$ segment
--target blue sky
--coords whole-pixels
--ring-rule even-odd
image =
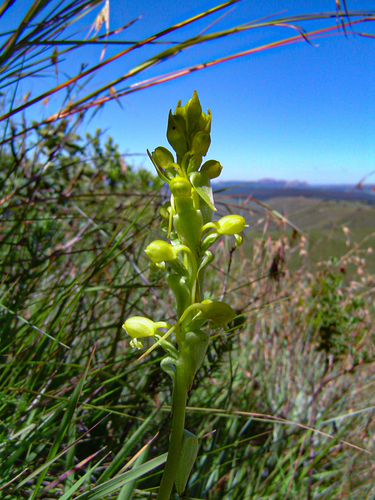
[[[314,40],[314,46],[301,42],[248,55],[127,96],[122,99],[122,108],[114,101],[106,105],[85,128],[91,130],[100,127],[109,131],[124,153],[143,153],[160,145],[168,146],[165,136],[168,111],[181,99],[185,103],[197,89],[203,109],[211,108],[212,116],[212,144],[207,156],[218,160],[225,166],[221,178],[225,180],[252,180],[267,178],[307,181],[311,183],[355,183],[375,169],[375,39],[352,35],[349,29],[349,36],[331,36]],[[142,18],[123,34],[122,38],[135,39],[149,35],[220,3],[209,0],[190,1],[142,0],[132,1],[110,0],[110,25],[111,30],[142,14]],[[140,79],[145,79],[196,63],[231,54],[296,34],[291,28],[273,27],[251,31],[185,51],[178,56],[147,71]],[[222,29],[283,11],[282,15],[335,10],[335,0],[284,1],[268,0],[261,2],[242,0],[210,29]],[[97,76],[95,81],[103,83],[120,75],[155,52],[155,48],[145,48],[130,54]],[[166,38],[181,40],[198,33],[222,14],[217,14]],[[81,60],[71,61],[63,69],[74,74],[74,63],[99,61],[101,48],[95,48],[81,52]],[[348,9],[367,10],[375,9],[374,0],[347,0]],[[300,23],[307,30],[321,28],[329,22]],[[354,29],[374,34],[375,23],[368,23]],[[28,84],[36,92],[44,85],[39,81],[22,83],[24,92]],[[134,157],[136,165],[149,167],[148,158]],[[48,115],[55,111],[53,98],[48,108],[42,111]],[[106,57],[119,49],[108,47]],[[97,11],[84,23],[91,24]]]

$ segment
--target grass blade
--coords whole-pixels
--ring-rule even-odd
[[[91,363],[92,356],[94,355],[95,349],[94,348],[90,358],[85,367],[69,401],[66,407],[65,413],[60,425],[54,442],[47,458],[47,462],[55,457],[62,441],[69,427],[72,418],[76,409],[77,404],[88,372],[89,367]],[[45,468],[42,472],[39,477],[33,493],[30,500],[34,500],[38,494],[39,489],[46,474],[49,468]]]

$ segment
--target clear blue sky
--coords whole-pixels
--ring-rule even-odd
[[[245,56],[130,95],[122,99],[122,110],[114,100],[97,114],[87,127],[91,130],[99,126],[108,130],[124,153],[142,153],[159,145],[168,146],[165,136],[168,111],[182,98],[183,104],[197,89],[203,109],[210,108],[212,115],[212,144],[207,157],[219,160],[224,166],[222,180],[252,180],[266,178],[307,181],[311,183],[355,183],[375,169],[375,39],[353,36],[349,29],[347,39],[343,35],[314,39],[315,46],[302,42]],[[171,1],[163,0],[110,0],[110,28],[114,29],[143,13],[143,17],[120,37],[131,39],[146,36],[220,3],[210,0]],[[191,49],[145,73],[141,79],[164,73],[297,34],[290,28],[274,28],[255,30]],[[283,11],[283,15],[335,10],[335,0],[266,0],[262,2],[243,0],[211,29],[222,29]],[[149,56],[156,49],[142,49],[131,54],[97,77],[104,84],[109,78],[118,76]],[[198,33],[222,14],[215,15],[166,38],[180,40]],[[348,8],[354,10],[375,10],[374,0],[347,0]],[[101,49],[96,48],[82,53],[82,61],[99,60]],[[317,29],[328,24],[317,21],[300,24],[307,29]],[[368,23],[354,28],[375,34],[375,23]],[[137,157],[136,164],[149,167],[148,159]],[[108,47],[106,57],[119,49]],[[52,99],[47,114],[54,112]],[[94,20],[93,15],[84,22],[88,24]]]

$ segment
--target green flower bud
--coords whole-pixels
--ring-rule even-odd
[[[182,116],[184,119],[186,123],[187,120],[187,113],[186,104],[185,106],[181,106],[181,100],[179,100],[176,106],[175,112],[174,114],[175,116],[178,115]]]
[[[155,332],[155,322],[147,318],[139,316],[135,316],[126,320],[123,326],[128,335],[129,335],[133,338],[145,337],[154,336]]]
[[[194,136],[192,142],[191,152],[192,154],[200,157],[200,156],[204,156],[206,155],[210,145],[211,141],[210,134],[204,131],[198,131]]]
[[[158,211],[159,215],[164,219],[169,219],[171,207],[170,209],[170,201],[166,201],[160,207]]]
[[[171,163],[174,163],[174,158],[171,152],[167,149],[163,147],[158,147],[152,152],[152,157],[155,162],[160,168],[164,168],[168,167]]]
[[[169,189],[170,187],[171,192],[175,198],[182,197],[190,197],[191,195],[191,185],[188,179],[184,178],[185,177],[178,176],[173,179],[169,184]]]
[[[200,102],[197,93],[194,89],[193,96],[187,103],[185,107],[187,119],[188,127],[188,133],[190,137],[194,133],[198,126],[202,114],[202,110]]]
[[[168,141],[173,148],[176,152],[178,157],[181,159],[188,150],[186,132],[186,123],[184,118],[180,115],[173,115],[170,110],[167,131],[167,137]]]
[[[207,319],[213,322],[214,326],[218,326],[222,327],[234,319],[236,312],[232,309],[230,305],[225,302],[221,301],[216,301],[204,300],[200,305],[199,309],[201,310],[203,316]]]
[[[176,247],[174,247],[170,244],[162,240],[155,240],[146,247],[145,252],[150,259],[152,261],[156,263],[172,260],[176,258],[178,251],[176,253]]]
[[[243,236],[238,234],[235,234],[236,241],[235,245],[236,247],[240,247],[243,243]]]
[[[200,172],[205,174],[211,179],[219,177],[223,168],[219,161],[213,160],[209,160],[204,163],[200,169]]]
[[[166,271],[166,261],[169,265],[180,276],[185,276],[187,272],[186,268],[183,264],[177,257],[180,251],[192,252],[188,246],[179,244],[175,245],[170,244],[162,240],[155,240],[146,247],[145,251],[151,261],[150,268],[154,273],[156,268]]]
[[[209,109],[208,110],[208,114],[206,114],[202,112],[199,122],[199,124],[198,129],[203,131],[203,130],[208,133],[210,133],[211,127],[211,113]]]

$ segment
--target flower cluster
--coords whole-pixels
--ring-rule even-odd
[[[227,215],[216,221],[212,221],[212,214],[215,208],[211,183],[211,179],[218,177],[223,169],[218,160],[209,160],[202,164],[202,159],[206,154],[210,145],[211,112],[203,113],[196,91],[184,107],[179,102],[174,113],[169,113],[167,132],[168,141],[175,151],[176,157],[166,148],[158,146],[152,154],[152,160],[160,178],[169,185],[171,196],[170,202],[166,203],[159,212],[162,218],[162,227],[171,241],[156,240],[149,244],[145,251],[151,261],[150,266],[155,269],[169,270],[168,281],[176,297],[179,319],[186,309],[194,304],[198,310],[203,298],[203,282],[205,267],[214,259],[209,247],[223,235],[235,235],[237,247],[242,243],[242,232],[246,224],[245,219],[239,215]],[[140,322],[139,337],[143,336],[142,321],[138,316],[132,319]],[[215,307],[215,311],[224,305],[212,303],[211,307]],[[129,332],[126,322],[123,327],[135,339],[135,334]],[[185,332],[180,328],[181,341]],[[231,320],[232,310],[226,321]],[[140,345],[133,340],[133,345]]]
[[[196,91],[184,107],[179,102],[174,113],[169,112],[167,138],[176,155],[163,147],[157,147],[150,157],[160,178],[170,186],[171,198],[160,208],[161,228],[165,232],[167,241],[158,239],[150,243],[145,251],[150,260],[150,269],[166,271],[167,282],[176,299],[177,320],[174,326],[162,321],[155,322],[147,318],[136,316],[128,319],[123,327],[132,338],[131,344],[140,349],[143,343],[137,339],[144,337],[153,337],[156,341],[148,353],[159,344],[167,352],[160,365],[174,380],[173,411],[174,416],[169,454],[157,500],[168,500],[174,480],[178,494],[182,494],[192,466],[186,471],[183,464],[178,465],[177,451],[185,454],[198,448],[191,435],[183,441],[183,429],[184,411],[176,411],[176,405],[186,404],[187,396],[206,351],[209,337],[208,331],[222,329],[237,315],[230,305],[224,302],[204,299],[204,277],[206,268],[213,261],[214,256],[210,248],[223,235],[235,236],[237,247],[243,242],[242,232],[247,225],[242,215],[228,215],[213,221],[213,214],[216,210],[214,202],[211,179],[218,177],[223,169],[218,160],[209,160],[201,164],[210,146],[211,112],[203,113]],[[176,345],[168,338],[173,332]],[[161,328],[167,329],[166,333],[160,332]]]

